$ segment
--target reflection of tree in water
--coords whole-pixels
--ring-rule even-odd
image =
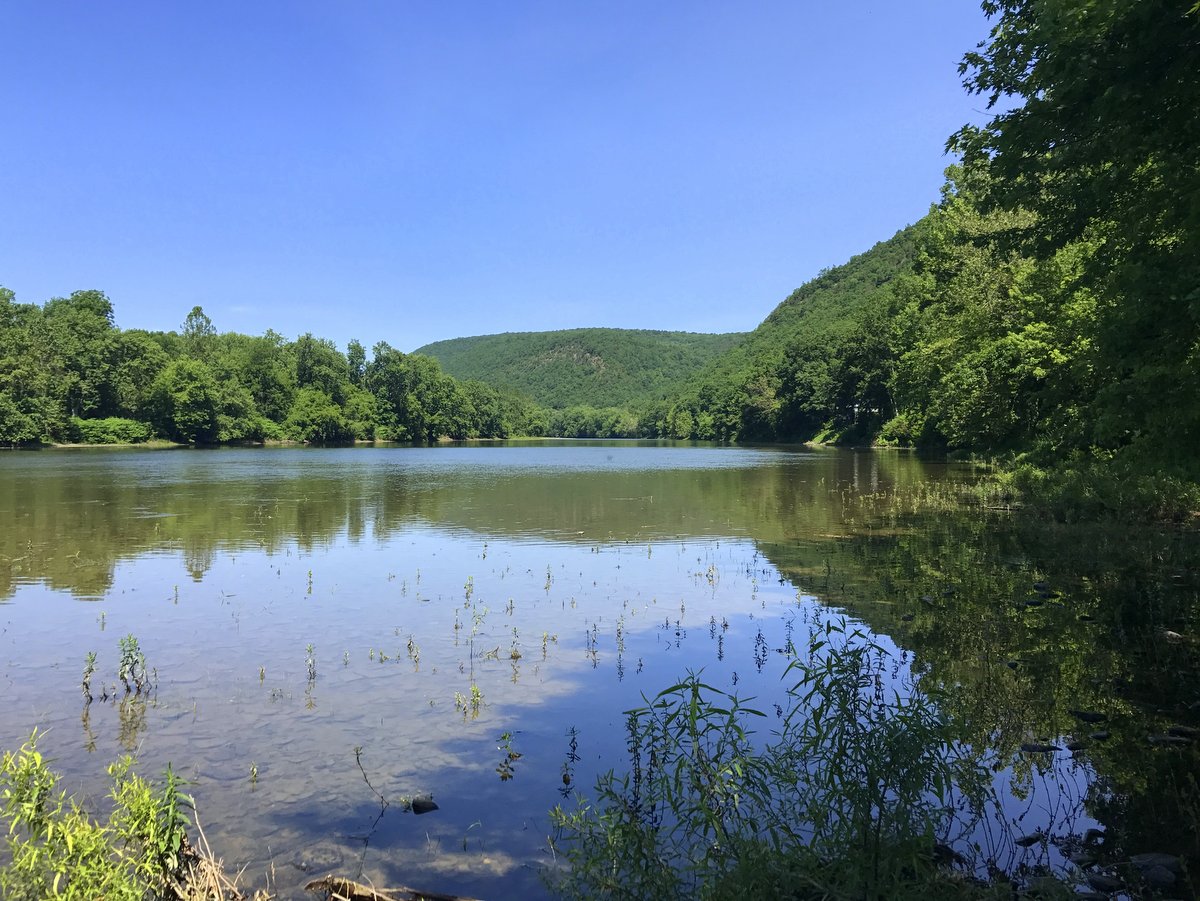
[[[860,534],[835,541],[759,544],[765,553],[801,590],[817,593],[824,603],[845,608],[910,651],[935,684],[954,687],[947,710],[965,742],[994,750],[996,768],[1008,771],[1018,797],[1039,808],[1077,815],[1080,807],[1107,827],[1105,855],[1112,859],[1151,850],[1181,855],[1195,872],[1200,866],[1200,749],[1194,741],[1166,741],[1172,726],[1185,733],[1200,726],[1200,550],[1196,534],[1098,523],[1071,526],[947,509],[935,515],[903,514],[894,506],[859,510]],[[1020,750],[1045,740],[1064,749],[1042,756]],[[1042,846],[1016,850],[1026,861],[1046,849]],[[1088,785],[1085,798],[1075,798],[1077,779]],[[1078,759],[1064,747],[1079,746]],[[1101,727],[1088,720],[1103,715]]]
[[[212,566],[215,558],[215,549],[211,543],[192,543],[184,549],[184,564],[194,582],[199,583]]]
[[[236,455],[247,475],[232,479],[220,467],[234,452],[194,452],[178,481],[141,479],[137,468],[117,466],[123,457],[113,454],[113,468],[95,467],[82,474],[64,466],[32,466],[28,473],[6,472],[0,483],[0,509],[20,526],[0,533],[0,597],[12,596],[18,584],[39,581],[80,596],[97,597],[110,590],[116,562],[163,549],[182,548],[185,566],[193,579],[202,580],[220,552],[249,547],[272,553],[294,546],[306,551],[328,546],[344,534],[350,542],[388,539],[414,524],[439,526],[502,538],[516,536],[582,543],[743,534],[765,541],[842,532],[843,508],[828,503],[831,487],[893,489],[942,472],[905,455],[827,454],[798,466],[785,454],[780,464],[706,469],[615,470],[541,472],[535,467],[497,474],[465,467],[416,476],[392,465],[341,470],[330,467],[277,469],[275,451],[244,451]],[[394,460],[403,463],[405,451],[398,448]]]
[[[96,746],[96,737],[92,730],[90,721],[91,701],[89,700],[85,702],[81,715],[81,724],[84,736],[84,748],[89,753],[95,752]]]
[[[139,739],[146,727],[147,698],[139,696],[127,696],[119,701],[117,705],[119,721],[119,741],[123,749],[131,753],[136,752]]]

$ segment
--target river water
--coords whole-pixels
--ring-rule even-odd
[[[691,671],[768,709],[779,700],[787,654],[816,623],[844,614],[893,654],[898,666],[956,691],[952,716],[973,744],[988,748],[1005,801],[993,819],[960,837],[1005,868],[1063,867],[1073,837],[1092,827],[1106,830],[1110,856],[1159,850],[1200,861],[1200,758],[1193,742],[1153,740],[1200,725],[1200,553],[1195,532],[1055,524],[957,502],[977,470],[899,453],[727,447],[665,443],[545,441],[432,447],[266,448],[199,450],[60,450],[0,455],[0,747],[17,748],[36,727],[67,788],[102,805],[107,762],[134,751],[148,776],[170,765],[187,780],[210,844],[250,887],[269,884],[286,898],[328,871],[364,881],[491,898],[543,896],[551,807],[587,793],[599,771],[625,766],[625,711]],[[118,680],[119,641],[131,634],[145,656],[153,691],[128,696]],[[1086,742],[1081,753],[1024,754],[1021,744]],[[97,654],[90,705],[80,685],[87,652]],[[1023,849],[1014,839],[1041,829],[1051,838]],[[1071,710],[1101,713],[1101,725],[1080,723]]]

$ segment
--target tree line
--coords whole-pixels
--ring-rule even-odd
[[[665,399],[644,397],[613,407],[546,408],[516,393],[448,376],[432,358],[376,344],[369,360],[362,345],[352,341],[344,354],[323,338],[218,334],[200,308],[194,309],[177,334],[116,329],[109,299],[94,290],[27,306],[0,290],[0,442],[19,443],[113,434],[154,434],[180,441],[397,439],[533,436],[661,437],[737,441],[868,441],[1003,454],[1063,472],[1155,475],[1187,494],[1200,482],[1200,456],[1192,450],[1200,433],[1200,115],[1200,7],[1187,0],[1148,0],[1130,5],[1077,0],[988,0],[992,35],[960,67],[967,90],[984,96],[997,112],[985,126],[964,128],[947,142],[957,156],[939,201],[925,218],[848,263],[822,273],[785,300],[757,329]]]
[[[218,332],[200,306],[192,309],[179,331],[161,332],[116,328],[112,303],[101,291],[82,291],[38,305],[17,303],[11,290],[0,289],[0,444],[142,441],[152,437],[190,443],[284,440],[327,443],[376,439],[406,441],[545,434],[548,415],[529,401],[473,380],[453,380],[431,357],[405,354],[380,341],[369,356],[361,343],[352,340],[344,354],[330,341],[307,334],[291,341],[270,329],[262,337]]]
[[[984,96],[995,113],[984,127],[964,127],[947,142],[956,156],[940,201],[921,222],[863,256],[818,278],[785,301],[748,339],[674,400],[663,422],[673,436],[738,440],[836,439],[886,442],[1010,455],[1028,467],[1050,469],[1082,491],[1095,476],[1126,485],[1150,479],[1197,510],[1200,457],[1194,450],[1200,431],[1200,115],[1200,4],[1185,0],[1114,3],[1091,0],[987,0],[982,6],[993,21],[990,39],[965,56],[960,68],[967,91]]]

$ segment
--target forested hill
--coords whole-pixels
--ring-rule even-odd
[[[883,336],[892,307],[890,285],[899,276],[911,271],[924,219],[839,266],[825,270],[784,299],[746,339],[716,359],[673,398],[663,431],[682,437],[735,440],[808,440],[824,429],[838,428],[841,434],[858,422],[864,435],[872,424],[876,429],[889,404],[884,387],[890,371],[891,355]]]
[[[558,409],[575,406],[636,408],[662,399],[679,390],[717,357],[733,348],[745,337],[745,333],[717,334],[600,328],[584,328],[569,330],[509,333],[453,339],[427,344],[414,352],[436,358],[447,373],[459,379],[476,379],[500,388],[518,391],[545,406]]]

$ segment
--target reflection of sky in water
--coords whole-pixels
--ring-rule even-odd
[[[762,697],[778,691],[779,658],[759,672],[752,645],[760,624],[776,649],[786,642],[779,613],[796,610],[795,591],[744,541],[693,541],[583,546],[488,540],[415,527],[383,541],[339,537],[309,552],[292,547],[272,553],[249,549],[215,554],[200,580],[192,580],[179,553],[157,552],[119,564],[103,601],[83,604],[30,585],[3,609],[6,707],[1,723],[5,746],[15,746],[34,725],[50,728],[44,747],[73,782],[99,793],[102,763],[135,745],[150,771],[170,761],[191,780],[209,838],[254,875],[275,864],[281,883],[312,877],[289,864],[295,854],[336,862],[340,873],[362,871],[381,883],[401,881],[497,897],[541,892],[535,870],[546,864],[547,810],[559,801],[569,728],[576,728],[580,762],[571,766],[575,787],[588,788],[598,768],[622,764],[624,712],[692,667],[727,686]],[[160,683],[140,730],[129,735],[134,709],[94,702],[88,714],[96,752],[85,755],[78,681],[85,651],[98,651],[100,673],[115,681],[118,637],[136,634]],[[353,760],[356,746],[374,786],[391,798],[430,790],[442,809],[421,818],[392,807],[375,823],[379,807]],[[521,756],[512,782],[498,780],[498,738],[510,730]],[[455,708],[455,693],[469,699],[473,683],[483,695],[477,718]],[[314,644],[318,676],[309,690],[305,662],[307,644]],[[250,765],[260,774],[251,792]]]
[[[16,747],[34,726],[49,729],[42,748],[66,775],[65,788],[103,794],[103,766],[126,748],[138,750],[147,773],[171,763],[190,780],[210,842],[254,882],[272,868],[285,893],[325,871],[490,898],[539,896],[538,870],[549,864],[546,811],[560,800],[565,764],[577,789],[589,790],[597,771],[625,764],[624,712],[691,670],[703,670],[707,682],[750,698],[770,715],[759,728],[765,737],[774,726],[788,639],[800,647],[818,608],[814,589],[785,580],[748,537],[680,531],[680,538],[636,534],[637,517],[626,520],[619,540],[542,522],[525,529],[519,506],[492,532],[476,531],[462,509],[425,518],[414,513],[381,529],[371,517],[320,533],[318,540],[223,543],[219,529],[201,549],[155,541],[115,562],[110,586],[97,601],[82,604],[31,579],[0,610],[3,747]],[[493,487],[512,478],[597,469],[649,473],[801,465],[821,455],[711,448],[658,448],[626,456],[627,448],[601,445],[466,448],[76,455],[71,468],[204,495],[206,480],[259,486],[319,474],[316,487],[363,472],[367,494],[396,468],[419,482]],[[94,702],[82,722],[79,677],[87,650],[98,652],[99,681],[115,682],[119,637],[135,633],[159,682],[151,701]],[[1063,803],[1038,774],[1025,801],[1004,811],[1025,832],[1050,825]],[[514,733],[515,779],[503,783],[497,775],[500,733]],[[441,809],[419,817],[400,809],[403,796],[430,791]],[[1075,799],[1082,791],[1082,776],[1058,766]],[[317,678],[307,681],[307,645],[313,644]],[[394,802],[381,818],[376,789]],[[452,495],[460,507],[473,502],[469,489]],[[22,458],[22,466],[36,469],[48,455]],[[476,715],[470,705],[472,684],[483,696]],[[573,728],[579,761],[566,760]],[[134,518],[170,512],[143,506]],[[282,491],[279,504],[304,504]]]
[[[253,449],[223,448],[202,450],[180,449],[119,453],[81,448],[68,459],[73,471],[85,473],[89,470],[133,478],[143,485],[186,484],[190,481],[287,480],[307,475],[367,473],[374,477],[397,472],[430,479],[453,476],[483,480],[522,473],[632,472],[658,470],[742,468],[812,459],[822,452],[787,449],[754,449],[706,445],[692,446],[642,441],[548,441],[526,442],[517,441],[424,447],[272,448]],[[61,467],[65,457],[58,455],[23,455],[15,465],[30,472]]]

